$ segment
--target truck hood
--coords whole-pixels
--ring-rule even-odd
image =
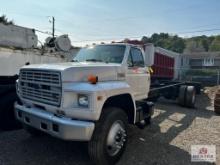
[[[95,62],[68,62],[64,63],[46,64],[37,64],[29,65],[22,67],[22,69],[26,69],[45,70],[57,71],[61,72],[63,82],[80,82],[87,81],[87,79],[89,75],[93,75],[98,76],[98,80],[101,81],[109,81],[124,80],[125,78],[125,68],[120,64],[105,63]]]

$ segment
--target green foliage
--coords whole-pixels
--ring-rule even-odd
[[[216,36],[212,42],[210,46],[210,51],[220,51],[220,35],[218,36]]]
[[[189,52],[193,52],[214,51],[220,51],[220,35],[216,36],[209,36],[209,37],[204,35],[195,37],[187,38],[182,38],[176,35],[170,35],[167,33],[163,33],[157,34],[159,33],[155,33],[148,37],[144,36],[141,40],[145,43],[152,43],[156,46],[158,46],[166,49],[171,50],[175,52],[181,53],[185,50]]]
[[[155,33],[149,38],[146,37],[146,36],[142,38],[142,41],[145,43],[149,42],[155,44],[153,45],[157,46],[174,51],[175,52],[182,53],[185,47],[184,39],[179,37],[176,35],[173,36],[168,34],[169,33],[161,33],[159,34]]]
[[[13,20],[7,20],[9,19],[5,16],[7,15],[4,15],[0,16],[0,23],[2,23],[6,25],[13,25],[14,24]]]
[[[193,38],[185,39],[185,43],[186,42],[188,49],[190,49],[192,51],[209,51],[210,47],[210,46],[215,38],[214,36],[208,37],[204,35],[203,36],[191,37]]]

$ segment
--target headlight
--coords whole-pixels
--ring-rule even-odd
[[[88,107],[89,103],[89,97],[86,95],[81,94],[79,95],[78,96],[78,104],[79,106]]]

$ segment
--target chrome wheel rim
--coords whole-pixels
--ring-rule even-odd
[[[120,151],[123,147],[126,141],[126,132],[124,128],[124,123],[123,125],[122,121],[115,121],[112,125],[109,131],[107,138],[107,151],[110,156],[114,156],[120,152]]]

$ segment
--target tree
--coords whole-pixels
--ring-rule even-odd
[[[220,51],[220,35],[216,36],[214,40],[212,42],[210,46],[210,51]]]
[[[170,35],[167,33],[159,33],[161,34],[154,33],[150,38],[146,37],[147,36],[142,37],[142,41],[145,43],[150,43],[148,42],[155,44],[153,45],[157,46],[174,51],[180,53],[182,53],[185,47],[185,43],[184,40],[176,35],[174,36]]]
[[[171,40],[171,45],[170,43],[171,47],[171,51],[172,50],[175,52],[182,53],[185,48],[185,43],[183,39],[177,36],[174,36]]]
[[[0,23],[2,23],[6,25],[13,25],[14,24],[13,20],[7,20],[9,19],[5,16],[7,15],[4,15],[0,16]]]
[[[148,43],[149,42],[149,38],[145,36],[143,36],[141,40],[143,43]]]
[[[199,52],[205,51],[209,51],[211,43],[212,43],[215,38],[216,37],[212,36],[208,37],[204,35],[200,36],[194,37],[186,39],[185,38],[186,46],[186,51],[191,52],[196,52],[201,51]]]
[[[195,41],[191,39],[187,39],[185,42],[186,46],[184,52],[187,53],[194,52],[196,48],[196,41]]]
[[[220,35],[218,36],[205,36],[205,35],[188,38],[182,38],[176,35],[170,35],[167,33],[154,33],[149,37],[143,36],[141,40],[144,43],[152,43],[156,46],[159,46],[166,49],[174,51],[179,53],[183,53],[183,51],[186,53],[195,52],[214,51],[220,51]]]

